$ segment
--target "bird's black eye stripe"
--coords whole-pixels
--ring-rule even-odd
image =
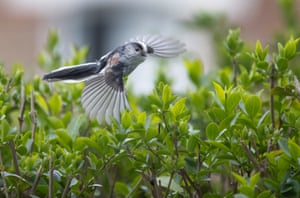
[[[135,43],[136,46],[135,49],[136,52],[141,51],[143,50],[143,46],[139,43]]]

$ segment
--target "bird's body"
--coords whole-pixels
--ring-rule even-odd
[[[128,42],[103,56],[100,60],[93,62],[72,66],[63,67],[44,75],[43,79],[52,82],[56,81],[77,82],[85,81],[86,85],[83,91],[81,101],[86,111],[92,119],[96,117],[101,124],[105,118],[106,123],[111,123],[111,116],[118,120],[120,119],[120,112],[130,108],[126,95],[123,78],[127,76],[140,64],[145,61],[148,54],[150,54],[162,57],[172,57],[176,56],[184,51],[184,45],[175,40],[158,36],[146,36],[144,37],[139,37]]]

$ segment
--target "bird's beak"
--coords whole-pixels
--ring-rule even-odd
[[[147,53],[152,54],[154,53],[154,51],[152,47],[148,46],[147,47]]]
[[[142,51],[141,55],[145,57],[147,56],[147,52],[143,51]]]

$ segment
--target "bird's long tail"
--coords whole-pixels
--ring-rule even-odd
[[[98,74],[102,68],[98,62],[90,62],[92,63],[88,63],[72,66],[68,66],[60,68],[49,73],[43,76],[43,80],[45,80],[49,82],[59,81],[74,82],[79,82],[87,80],[94,76]]]

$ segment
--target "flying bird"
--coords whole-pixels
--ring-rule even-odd
[[[149,55],[165,58],[169,58],[177,56],[185,51],[185,45],[179,41],[174,39],[157,35],[150,35],[148,36],[142,36],[134,38],[122,45],[109,52],[98,60],[94,62],[90,62],[72,66],[65,66],[44,75],[42,79],[51,82],[59,81],[70,82],[85,82],[85,86],[82,93],[81,100],[84,109],[91,119],[97,118],[99,124],[105,121],[110,125],[112,117],[118,121],[120,121],[120,112],[130,108],[126,95],[126,91],[124,87],[124,77],[126,77],[140,64],[145,61],[146,57]]]

